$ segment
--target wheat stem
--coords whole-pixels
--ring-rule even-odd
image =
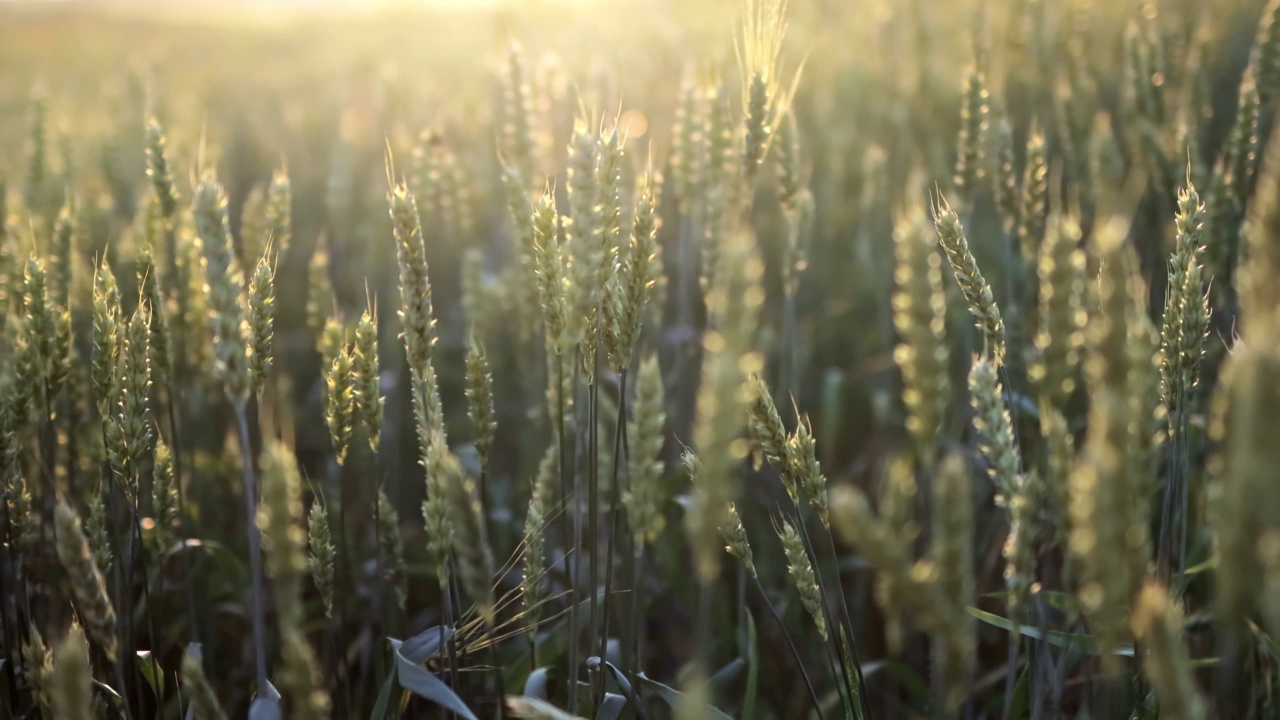
[[[266,651],[264,629],[265,624],[264,587],[261,554],[261,535],[256,523],[257,511],[257,488],[253,463],[253,452],[251,447],[247,414],[244,404],[236,404],[236,416],[243,467],[244,490],[252,585],[251,617],[256,677],[259,688],[265,688],[267,681]]]

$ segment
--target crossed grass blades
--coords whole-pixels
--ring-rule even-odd
[[[1263,718],[1280,716],[1280,499],[1273,418],[1280,409],[1280,151],[1271,141],[1280,91],[1280,2],[1219,2],[1210,14],[1189,3],[804,3],[696,1],[657,8],[630,4],[256,17],[205,7],[144,13],[5,6],[0,39],[0,359],[0,701],[8,718],[420,717],[779,718]]]

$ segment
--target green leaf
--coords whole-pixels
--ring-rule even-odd
[[[108,685],[97,680],[92,680],[92,686],[96,691],[107,698],[113,709],[121,716],[123,716],[124,710],[124,701],[117,691]]]
[[[747,614],[746,618],[747,634],[747,662],[748,670],[747,685],[745,690],[742,715],[744,719],[749,720],[754,717],[756,700],[758,693],[758,678],[759,672],[758,649],[758,638],[754,618],[749,609],[744,608]]]
[[[677,708],[685,695],[672,688],[649,678],[643,673],[638,673],[637,678],[643,686],[647,687],[656,694],[673,709]],[[713,706],[707,705],[707,717],[717,720],[732,720],[729,716]]]
[[[730,686],[735,682],[743,670],[747,668],[747,663],[743,658],[739,657],[732,660],[712,675],[709,682],[713,693],[718,694],[722,694],[726,693],[730,690]]]
[[[439,637],[440,632],[439,628],[433,628],[407,641],[389,638],[395,654],[397,680],[402,688],[433,702],[449,710],[467,720],[477,720],[476,716],[451,689],[421,665],[440,649]],[[449,633],[445,632],[446,642]]]
[[[1103,655],[1095,638],[1090,635],[1047,630],[1028,625],[1016,625],[1009,619],[968,606],[967,610],[970,615],[983,622],[1013,633],[1015,626],[1021,634],[1030,638],[1047,642],[1053,645],[1091,655]],[[1132,644],[1123,643],[1110,654],[1133,657],[1134,651]]]
[[[610,693],[606,693],[596,715],[596,720],[617,720],[620,716],[627,703],[626,698],[621,695]]]
[[[277,690],[268,679],[265,690],[260,688],[258,693],[251,705],[248,714],[248,720],[282,720],[281,697]]]
[[[542,699],[524,696],[508,696],[507,703],[513,715],[517,717],[530,718],[537,720],[580,720]]]
[[[529,675],[525,683],[523,694],[524,696],[544,700],[548,699],[547,689],[549,684],[549,675],[551,670],[551,666],[543,666],[532,671]]]
[[[395,683],[395,673],[388,673],[380,689],[374,706],[370,716],[370,720],[385,720],[388,707]]]
[[[609,671],[612,678],[624,697],[631,698],[634,696],[634,691],[630,682],[626,677],[624,673],[611,663],[605,661],[604,665]],[[598,656],[593,656],[587,660],[588,667],[593,669],[598,668],[600,663]]]
[[[151,651],[147,650],[136,651],[135,661],[141,673],[157,698],[163,698],[164,688],[164,673],[158,662]]]

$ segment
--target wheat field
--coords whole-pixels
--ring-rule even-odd
[[[1280,365],[1280,142],[1270,143],[1280,97],[1280,0],[958,0],[949,3],[885,0],[539,0],[527,3],[429,4],[0,3],[0,720],[214,718],[983,719],[1099,718],[1177,720],[1280,717]]]

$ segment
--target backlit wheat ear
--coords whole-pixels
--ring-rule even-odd
[[[74,210],[69,200],[60,210],[53,228],[50,240],[49,269],[49,293],[51,302],[57,307],[70,309],[69,300],[72,295],[73,267],[76,259],[73,253],[75,248],[74,240],[77,230]]]
[[[115,364],[108,424],[105,429],[106,449],[112,468],[123,480],[127,497],[135,498],[141,483],[141,467],[151,450],[151,442],[154,435],[150,408],[149,311],[143,303],[119,332],[120,337]]]
[[[634,545],[638,550],[657,539],[666,524],[662,510],[665,504],[665,493],[662,484],[664,466],[661,456],[665,438],[664,434],[666,418],[664,392],[660,367],[656,357],[650,355],[641,362],[636,377],[636,394],[633,410],[633,418],[627,428],[630,451],[628,470],[629,484],[623,492],[622,500],[627,514],[627,523],[632,532]]]
[[[62,720],[94,720],[93,681],[89,655],[89,649],[84,632],[78,624],[73,623],[66,637],[53,651],[53,667],[49,684],[54,716]]]
[[[536,275],[536,285],[549,343],[556,353],[561,352],[564,345],[569,313],[567,287],[568,257],[560,239],[560,217],[556,211],[554,194],[548,187],[534,207],[532,219],[532,229],[534,240],[533,270]]]
[[[1194,187],[1189,184],[1180,193],[1178,199],[1179,210],[1175,222],[1177,233],[1175,249],[1169,263],[1168,285],[1161,336],[1162,353],[1160,391],[1168,419],[1170,436],[1181,433],[1198,379],[1199,367],[1207,343],[1209,316],[1207,289],[1203,279],[1200,257],[1203,250],[1202,235],[1205,210]]]
[[[1001,495],[997,502],[1005,500],[1016,491],[1022,481],[1020,454],[1014,438],[1012,423],[1004,398],[1004,390],[997,376],[996,366],[987,357],[975,356],[970,372],[969,383],[974,413],[973,423],[980,439],[982,452],[988,466],[993,483]]]
[[[933,649],[937,674],[942,680],[942,704],[953,711],[962,705],[972,679],[972,662],[977,649],[977,634],[974,620],[968,616],[967,608],[975,602],[974,531],[973,495],[970,476],[964,460],[960,455],[950,454],[941,462],[933,482],[932,511],[933,518],[931,556],[936,574],[932,579],[941,597],[948,601],[947,620],[941,628]]]
[[[1084,343],[1084,326],[1088,315],[1084,312],[1085,256],[1079,248],[1080,230],[1075,222],[1063,217],[1050,226],[1039,249],[1039,256],[1036,264],[1039,313],[1038,329],[1034,341],[1033,359],[1028,370],[1028,378],[1036,386],[1041,397],[1055,407],[1059,407],[1070,398],[1076,387],[1081,353]]]
[[[403,546],[400,534],[400,523],[398,514],[384,493],[379,489],[377,500],[378,504],[378,518],[377,537],[382,575],[381,580],[392,588],[397,607],[403,612],[407,596],[407,592]]]
[[[1280,271],[1280,242],[1276,233],[1280,228],[1280,144],[1269,146],[1265,163],[1259,175],[1254,203],[1251,208],[1248,225],[1243,238],[1242,259],[1239,265],[1238,287],[1241,323],[1245,334],[1254,332],[1256,336],[1276,329],[1275,309],[1280,302],[1280,290],[1276,286],[1274,273]],[[1216,291],[1218,285],[1229,280],[1221,275],[1221,266],[1214,265],[1214,255],[1219,250],[1211,244],[1222,241],[1214,226],[1214,219],[1211,207],[1205,229],[1206,267]]]
[[[539,464],[537,475],[534,482],[523,530],[522,571],[521,592],[525,612],[529,619],[531,635],[536,636],[542,603],[546,598],[543,582],[548,569],[545,552],[545,532],[548,526],[555,495],[555,486],[559,477],[559,446],[553,443],[548,448]]]
[[[378,351],[377,311],[371,299],[355,329],[352,362],[352,388],[355,418],[363,429],[371,451],[377,452],[383,422],[384,402],[381,393],[381,369]]]
[[[353,352],[350,344],[345,344],[333,359],[326,371],[325,379],[326,391],[325,418],[338,465],[343,465],[351,442],[355,409],[355,404],[352,383]]]
[[[166,155],[166,139],[164,131],[158,120],[153,117],[147,121],[145,131],[147,166],[147,174],[151,181],[156,200],[159,204],[162,217],[171,223],[178,208],[179,198]]]
[[[227,201],[222,187],[211,174],[205,176],[195,190],[194,211],[197,233],[201,241],[204,253],[203,263],[214,348],[215,371],[233,405],[243,406],[247,401],[251,385],[249,369],[250,346],[249,329],[244,317],[244,277],[232,251],[227,216]]]
[[[84,530],[92,551],[94,563],[104,575],[110,575],[113,557],[108,530],[108,523],[103,495],[106,486],[92,489],[88,504],[88,513]]]
[[[906,426],[916,444],[917,458],[927,464],[934,456],[951,388],[948,378],[949,353],[946,338],[946,300],[942,282],[941,259],[935,248],[923,211],[917,208],[896,219],[894,229],[894,244],[897,263],[894,275],[896,288],[892,301],[894,323],[900,342],[894,350],[894,358],[903,378],[902,398],[907,414]]]
[[[802,604],[810,616],[824,642],[828,640],[828,632],[823,607],[824,599],[805,545],[798,532],[788,519],[783,518],[777,532],[782,543],[792,584],[800,598]]]
[[[630,239],[623,251],[611,290],[603,308],[610,365],[617,371],[628,370],[640,338],[645,318],[645,311],[660,273],[656,235],[658,227],[656,179],[648,172],[643,180],[635,208]]]
[[[328,250],[318,243],[308,269],[307,302],[307,324],[315,333],[321,333],[327,320],[335,313],[336,303],[330,277]]]
[[[526,57],[519,44],[513,42],[508,49],[503,82],[503,120],[499,135],[502,157],[526,184],[533,179],[535,142],[533,132],[533,99]]]
[[[183,655],[181,667],[181,677],[184,694],[189,698],[188,710],[192,720],[225,720],[226,716],[216,696],[205,675],[198,655],[189,651]]]
[[[109,659],[116,658],[115,613],[107,593],[101,573],[94,563],[90,549],[81,527],[80,520],[73,509],[60,502],[55,509],[55,547],[59,560],[66,571],[79,614],[87,633]]]
[[[326,617],[332,617],[336,549],[332,540],[327,511],[323,504],[317,500],[312,505],[308,519],[308,528],[310,552],[308,562],[314,582],[320,594]]]
[[[110,411],[109,406],[114,378],[114,365],[118,347],[121,319],[120,298],[114,275],[105,260],[97,268],[94,282],[91,369],[92,391],[97,403],[100,415],[106,419]]]
[[[789,108],[799,76],[799,69],[789,82],[783,77],[780,59],[783,39],[787,31],[786,0],[745,0],[740,33],[735,39],[735,49],[742,78],[742,104],[744,111],[743,147],[741,153],[741,168],[748,181],[754,178],[771,145],[781,117]]]
[[[53,655],[35,626],[29,628],[28,639],[22,643],[21,650],[22,674],[31,693],[42,713],[47,714],[53,711],[52,683],[53,677]]]
[[[172,346],[164,292],[160,282],[159,271],[154,258],[154,239],[147,235],[138,245],[135,258],[136,270],[141,299],[148,306],[150,323],[150,348],[151,370],[155,383],[162,387],[168,387],[173,370],[171,351]]]
[[[453,528],[453,552],[458,560],[460,581],[487,626],[491,627],[495,621],[495,611],[491,583],[493,560],[476,482],[460,472],[454,474],[448,486],[450,510]]]
[[[412,371],[419,372],[429,363],[435,339],[435,322],[431,301],[431,288],[420,221],[414,197],[403,184],[398,184],[387,193],[396,245],[401,303],[400,317],[406,359]]]
[[[1045,135],[1037,124],[1033,123],[1027,142],[1025,166],[1019,215],[1018,240],[1024,262],[1034,266],[1038,257],[1042,257],[1041,245],[1046,232],[1049,197],[1049,181],[1047,143]]]
[[[958,215],[939,193],[933,210],[935,227],[942,247],[946,255],[958,284],[966,299],[970,311],[983,337],[985,352],[991,355],[997,366],[1002,365],[1005,353],[1005,326],[990,286],[983,276],[971,251]]]
[[[1020,224],[1021,206],[1019,194],[1020,180],[1016,171],[1013,134],[1007,114],[1001,113],[991,125],[991,131],[989,135],[989,183],[995,203],[1002,216],[1004,231],[1008,233],[1017,230]]]
[[[957,144],[958,148],[954,182],[965,209],[972,207],[975,194],[985,180],[987,135],[989,128],[989,94],[984,73],[978,67],[969,70],[964,83],[964,93],[961,108],[960,135]]]
[[[816,444],[808,418],[803,416],[798,420],[796,429],[787,442],[787,472],[808,500],[811,507],[825,528],[829,529],[827,481],[816,458]]]
[[[306,553],[307,537],[301,525],[302,510],[299,472],[293,452],[277,440],[267,449],[262,459],[262,502],[257,513],[257,524],[262,534],[267,573],[274,583],[274,595],[282,642],[282,663],[279,681],[284,692],[301,714],[311,717],[326,717],[328,710],[328,696],[321,688],[316,661],[303,632],[304,609],[301,592],[302,579],[308,568]]]
[[[274,290],[275,268],[274,255],[270,242],[259,259],[250,282],[248,301],[250,335],[252,344],[249,370],[254,389],[260,394],[272,368],[273,360],[273,331],[275,311],[275,294]]]
[[[726,523],[726,510],[734,498],[736,468],[749,451],[749,444],[740,436],[746,401],[749,397],[748,377],[762,369],[760,357],[749,350],[764,292],[760,285],[763,267],[749,234],[739,233],[728,238],[723,248],[722,265],[716,273],[707,302],[711,328],[703,339],[705,352],[696,406],[698,412],[693,436],[703,465],[702,482],[694,486],[691,506],[685,516],[700,582],[709,584],[719,573],[720,546],[718,532]]]
[[[725,507],[722,523],[716,530],[725,545],[725,551],[742,562],[745,569],[755,578],[757,573],[752,550],[744,527],[735,505],[731,502]],[[706,482],[705,472],[702,462],[692,450],[685,450],[681,457],[681,463],[695,490]]]
[[[172,453],[162,438],[156,437],[153,457],[152,500],[154,513],[156,545],[161,553],[167,552],[172,545],[179,520],[179,508],[177,502],[177,492]]]
[[[267,201],[265,210],[266,230],[266,239],[273,251],[273,271],[276,264],[276,259],[286,253],[292,238],[292,224],[291,220],[292,192],[287,168],[282,167],[275,171],[267,192]]]
[[[1131,619],[1134,634],[1141,646],[1143,658],[1143,671],[1152,684],[1159,702],[1161,716],[1177,720],[1201,720],[1207,716],[1206,704],[1197,691],[1193,668],[1182,635],[1185,619],[1175,599],[1170,597],[1167,590],[1156,583],[1147,583],[1137,597]]]
[[[469,344],[466,360],[466,370],[467,386],[465,392],[468,402],[468,414],[476,432],[475,444],[482,473],[488,470],[489,453],[493,443],[496,426],[492,377],[483,347],[477,342],[473,335]]]

